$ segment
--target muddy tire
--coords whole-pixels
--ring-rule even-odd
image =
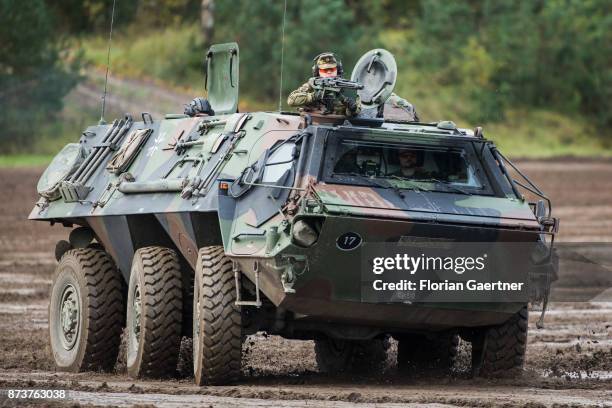
[[[492,378],[501,377],[512,374],[523,367],[524,363],[527,342],[528,320],[528,310],[526,305],[503,324],[485,329],[479,332],[474,338],[472,344],[472,370],[474,375],[484,377]]]
[[[450,371],[455,363],[458,351],[459,339],[458,333],[450,332],[443,332],[429,335],[422,335],[414,334],[398,336],[398,348],[397,359],[398,367],[401,371],[408,372],[417,371],[415,372],[431,371],[443,373]]]
[[[178,257],[173,250],[162,247],[153,246],[139,249],[135,253],[132,265],[128,291],[127,316],[127,369],[129,377],[142,377],[157,378],[170,376],[176,374],[181,341],[182,311],[182,282],[181,271]]]
[[[389,343],[389,338],[366,340],[347,340],[335,339],[328,337],[315,339],[315,355],[318,367],[321,372],[333,374],[346,373],[361,373],[380,372],[385,368]]]
[[[63,254],[57,267],[51,289],[49,311],[50,346],[57,369],[61,371],[79,372],[89,370],[97,370],[112,371],[118,356],[125,313],[125,285],[122,277],[111,258],[106,252],[88,248],[70,249]]]
[[[235,281],[231,260],[225,256],[223,246],[208,246],[200,249],[195,272],[193,311],[193,363],[195,383],[199,385],[209,384],[216,385],[222,385],[238,380],[241,372],[242,338],[241,315],[240,307],[235,305],[236,297]]]

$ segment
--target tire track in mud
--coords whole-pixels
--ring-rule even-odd
[[[539,406],[559,405],[576,406],[601,406],[612,399],[612,392],[609,388],[593,385],[589,388],[578,386],[563,388],[563,384],[552,380],[541,383],[539,388],[520,381],[499,381],[443,379],[436,384],[422,380],[412,380],[389,384],[372,384],[372,379],[368,380],[368,385],[330,378],[320,378],[317,383],[297,386],[284,384],[272,385],[261,384],[208,387],[198,387],[185,381],[134,381],[101,374],[76,374],[28,373],[30,378],[27,382],[14,380],[26,373],[15,372],[0,372],[0,387],[22,387],[68,389],[74,390],[73,399],[80,403],[100,405],[112,405],[120,400],[125,406],[148,403],[161,407],[174,406],[178,401],[187,406],[197,406],[204,398],[217,406],[255,406],[270,405],[282,407],[305,406],[327,407],[348,406],[344,403],[375,404],[379,406],[398,406],[397,404],[442,404],[446,406],[523,406],[529,403]]]

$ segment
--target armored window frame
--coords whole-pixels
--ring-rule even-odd
[[[425,140],[421,137],[410,138],[405,135],[398,136],[391,134],[384,136],[380,134],[370,135],[364,132],[352,132],[334,131],[329,133],[323,160],[322,179],[326,184],[360,185],[372,187],[372,183],[369,183],[367,179],[333,172],[339,158],[338,154],[341,144],[347,141],[371,145],[377,144],[382,147],[387,146],[439,151],[448,150],[461,151],[469,167],[473,168],[475,177],[480,181],[481,188],[452,184],[447,185],[438,183],[426,183],[429,192],[450,193],[457,193],[455,186],[475,196],[501,196],[494,187],[472,143],[468,140],[450,137],[438,137],[433,141],[431,137]],[[383,178],[374,177],[374,180],[382,180]],[[417,182],[421,184],[425,187],[425,183]]]

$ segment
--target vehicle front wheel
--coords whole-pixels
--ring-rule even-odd
[[[182,311],[182,278],[178,256],[173,250],[163,247],[153,246],[138,249],[134,255],[129,283],[127,313],[127,367],[128,375],[132,377],[165,377],[176,373],[181,341]]]
[[[193,361],[195,382],[199,385],[209,384],[216,385],[222,385],[239,379],[241,372],[242,335],[241,311],[239,306],[235,305],[236,297],[235,281],[231,260],[225,256],[223,246],[209,246],[200,249],[195,272],[193,311]]]
[[[76,372],[88,370],[112,370],[117,359],[125,313],[124,282],[111,257],[104,251],[88,248],[67,250],[62,256],[57,267],[51,290],[49,309],[50,344],[57,370]]]
[[[528,320],[528,310],[526,305],[520,311],[515,314],[503,324],[484,329],[476,334],[472,342],[472,371],[475,376],[488,377],[493,378],[511,374],[517,370],[521,370],[524,364],[527,342]]]

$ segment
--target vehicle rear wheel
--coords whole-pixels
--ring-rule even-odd
[[[472,371],[475,376],[490,377],[499,377],[510,374],[514,371],[522,369],[526,352],[528,323],[528,310],[526,305],[503,324],[485,329],[476,334],[472,343]]]
[[[427,371],[431,370],[445,372],[450,370],[454,366],[458,350],[459,340],[459,336],[454,332],[444,332],[425,335],[413,334],[398,336],[398,352],[397,356],[398,368],[403,371]]]
[[[316,360],[320,371],[333,374],[351,372],[363,372],[382,371],[385,366],[387,358],[387,351],[389,347],[389,339],[386,337],[381,339],[363,340],[351,340],[335,339],[328,337],[315,339],[315,348]]]
[[[181,341],[182,311],[182,278],[178,256],[173,250],[163,247],[153,246],[138,249],[134,256],[128,290],[127,321],[128,336],[127,345],[127,374],[132,377],[163,377],[175,374],[177,365]]]
[[[193,309],[193,361],[195,381],[198,385],[208,384],[219,385],[225,384],[239,379],[241,372],[242,332],[241,311],[239,306],[235,305],[236,297],[235,281],[231,260],[225,256],[223,246],[208,246],[200,249],[196,267],[195,276]]]
[[[87,370],[112,370],[117,359],[125,313],[124,282],[112,259],[106,252],[88,248],[67,250],[62,256],[56,270],[50,296],[49,313],[50,344],[57,370],[76,372]]]

